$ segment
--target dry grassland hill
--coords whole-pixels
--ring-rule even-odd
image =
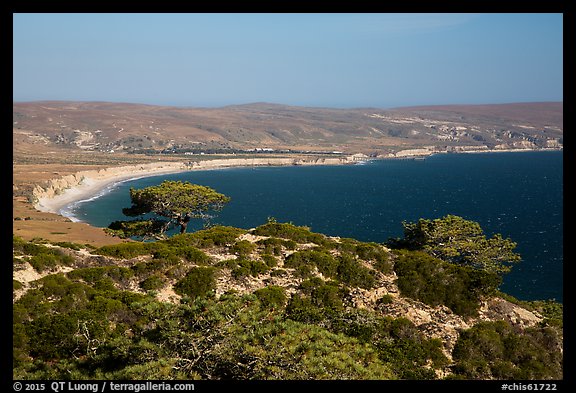
[[[344,109],[313,108],[261,103],[213,108],[170,107],[135,104],[96,102],[46,102],[13,103],[13,134],[15,152],[37,148],[41,150],[64,148],[75,152],[126,153],[167,153],[238,152],[257,149],[261,152],[282,151],[300,152],[315,151],[385,155],[407,149],[433,149],[438,151],[561,148],[563,143],[563,102],[489,105],[471,105],[415,107],[384,110],[372,108]]]

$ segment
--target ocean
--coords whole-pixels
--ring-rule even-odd
[[[310,227],[313,231],[330,235],[380,243],[403,235],[402,221],[415,222],[420,218],[435,219],[451,214],[478,222],[488,237],[497,233],[518,243],[516,250],[522,257],[522,261],[514,265],[511,273],[504,276],[503,291],[523,300],[553,299],[563,302],[563,151],[558,151],[457,154],[437,154],[422,160],[402,159],[372,160],[360,165],[330,166],[250,167],[197,171],[150,177],[116,184],[94,198],[68,207],[68,213],[94,226],[105,227],[112,221],[126,219],[121,208],[130,206],[129,187],[140,188],[158,184],[164,180],[180,180],[211,187],[231,197],[231,201],[213,222],[248,229],[264,224],[270,216],[281,222],[289,222]],[[201,229],[201,223],[190,222],[188,231]]]

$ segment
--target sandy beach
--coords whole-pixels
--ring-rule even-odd
[[[77,184],[69,184],[69,186],[63,189],[55,189],[55,192],[39,192],[37,202],[33,205],[37,210],[50,213],[61,214],[62,209],[76,202],[88,199],[97,194],[109,186],[119,182],[132,180],[144,177],[185,171],[187,169],[173,169],[157,170],[151,169],[143,173],[136,172],[127,167],[125,173],[113,171],[113,173],[90,177],[90,173],[80,172],[74,176],[79,176],[83,179]]]
[[[47,187],[36,186],[33,193],[35,201],[34,208],[40,211],[67,216],[65,208],[79,201],[87,200],[115,183],[164,174],[168,174],[194,170],[208,170],[235,167],[258,166],[314,165],[338,165],[354,163],[350,159],[342,158],[323,158],[305,159],[283,158],[241,158],[237,159],[222,159],[183,163],[175,162],[161,162],[148,164],[114,167],[99,170],[83,171],[70,175],[50,180]]]

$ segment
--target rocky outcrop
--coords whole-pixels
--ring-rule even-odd
[[[500,298],[493,298],[484,302],[480,308],[478,320],[488,321],[503,320],[515,326],[522,328],[531,327],[539,323],[543,320],[542,316],[534,312],[527,310],[504,299]]]

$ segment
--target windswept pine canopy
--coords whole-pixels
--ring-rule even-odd
[[[398,242],[405,247],[417,250],[421,250],[444,261],[463,266],[469,266],[474,268],[496,273],[508,273],[511,268],[509,264],[520,261],[520,255],[514,252],[517,244],[509,239],[504,239],[499,233],[487,239],[479,224],[454,215],[448,215],[438,219],[420,219],[415,223],[403,222],[404,230],[404,239]]]
[[[117,235],[126,236],[147,236],[156,234],[161,236],[173,225],[180,226],[180,233],[185,233],[189,220],[197,218],[208,221],[213,217],[214,213],[221,211],[230,198],[213,190],[212,188],[180,181],[164,181],[160,185],[147,187],[142,189],[130,188],[131,207],[122,209],[124,214],[131,217],[137,217],[151,213],[169,220],[164,220],[157,218],[143,220],[123,221],[117,221],[111,224],[109,228]]]

